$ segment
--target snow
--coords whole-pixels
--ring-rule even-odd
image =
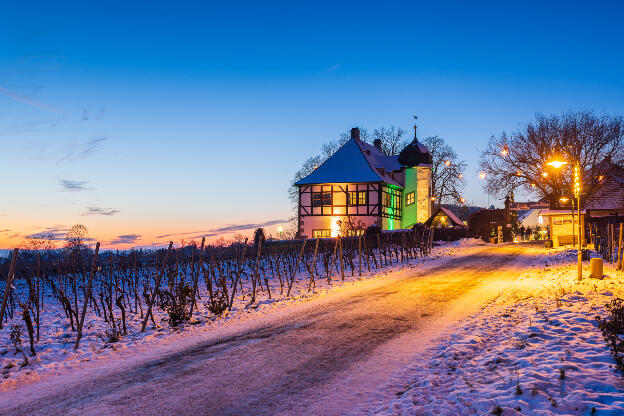
[[[85,320],[84,333],[77,353],[73,349],[76,337],[57,300],[47,293],[42,311],[40,340],[36,345],[37,356],[29,356],[27,332],[22,335],[22,346],[28,358],[28,365],[22,366],[24,354],[16,353],[9,336],[11,323],[22,323],[19,313],[0,330],[0,365],[2,372],[0,383],[0,392],[11,390],[49,376],[71,372],[81,368],[88,368],[90,364],[104,363],[122,358],[155,352],[159,348],[169,351],[181,348],[209,335],[224,334],[219,329],[241,329],[246,327],[236,324],[255,325],[263,319],[287,307],[334,295],[340,292],[353,293],[354,289],[365,286],[367,281],[380,281],[395,278],[400,271],[414,268],[424,263],[432,263],[437,259],[452,252],[455,246],[463,245],[468,250],[479,245],[479,240],[468,240],[446,244],[435,247],[430,256],[392,265],[383,269],[367,271],[362,265],[362,277],[358,277],[357,266],[353,277],[350,270],[345,270],[345,281],[341,280],[339,273],[335,273],[330,286],[325,278],[317,277],[315,289],[308,290],[309,278],[306,272],[297,273],[290,298],[281,293],[278,279],[269,281],[273,299],[269,299],[266,292],[259,293],[256,304],[248,306],[248,297],[243,299],[237,296],[232,311],[221,316],[215,316],[208,311],[204,303],[208,296],[205,286],[200,288],[202,298],[190,324],[171,329],[165,321],[165,313],[157,308],[153,310],[157,328],[149,320],[146,332],[140,332],[141,318],[133,313],[128,314],[128,334],[116,343],[105,342],[105,331],[111,327],[89,307]],[[25,281],[16,281],[17,293],[26,293]]]
[[[405,387],[395,393],[397,397],[378,407],[375,414],[448,414],[459,415],[488,414],[499,411],[504,415],[527,414],[551,415],[558,414],[624,414],[624,383],[621,375],[616,373],[614,362],[598,328],[596,316],[606,317],[604,305],[620,295],[623,275],[605,264],[607,276],[602,280],[585,278],[579,282],[576,277],[576,251],[557,250],[530,259],[524,266],[530,268],[496,299],[445,336],[417,360],[396,372],[394,381],[400,380]],[[584,275],[590,274],[586,267]]]

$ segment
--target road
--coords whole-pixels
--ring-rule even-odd
[[[0,404],[0,414],[23,415],[109,414],[122,415],[218,415],[339,414],[364,412],[385,395],[394,394],[392,381],[397,369],[409,363],[443,332],[493,298],[523,270],[515,261],[528,253],[529,247],[521,245],[505,245],[498,247],[488,246],[470,255],[451,257],[435,266],[413,269],[397,278],[361,291],[307,305],[304,313],[297,313],[231,336],[199,343],[189,348],[115,372],[101,375],[95,372],[77,383],[59,386],[22,399]]]

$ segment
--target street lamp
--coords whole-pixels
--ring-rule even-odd
[[[575,162],[574,171],[574,183],[573,181],[574,196],[577,200],[577,207],[578,229],[578,243],[577,266],[578,278],[581,279],[582,277],[582,244],[581,240],[582,234],[581,223],[581,219],[580,215],[581,211],[580,201],[581,183],[579,162],[578,158]],[[558,160],[556,159],[546,164],[552,166],[558,169],[567,164],[567,162],[563,160]]]

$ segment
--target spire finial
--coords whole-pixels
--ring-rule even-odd
[[[417,124],[416,125],[417,119],[418,118],[415,114],[413,117],[415,121],[414,124],[414,138],[416,138]]]

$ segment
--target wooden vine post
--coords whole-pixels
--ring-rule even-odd
[[[7,278],[1,306],[0,309],[0,329],[2,329],[3,322],[6,306],[14,275],[14,271],[19,250],[18,248],[14,248]]]
[[[287,297],[289,297],[294,282],[294,278],[299,264],[302,258],[305,247],[307,241],[307,237],[304,237],[304,240],[297,260],[292,269],[291,275],[291,279],[290,279],[287,293]]]
[[[92,283],[96,268],[98,255],[100,246],[100,242],[97,242],[96,244],[93,261],[88,280],[86,289],[84,295],[84,303],[79,323],[78,324],[77,336],[76,341],[74,347],[74,351],[77,351],[82,335],[82,331],[88,305],[90,299],[92,295]]]
[[[359,265],[358,263],[359,269],[359,276],[363,275],[362,274],[362,240],[361,235],[358,235],[358,243],[359,261]]]
[[[336,239],[332,259],[330,266],[328,277],[328,284],[331,284],[331,279],[333,272],[333,267],[335,262],[337,249],[338,245],[338,239]]]
[[[308,290],[309,292],[311,289],[313,283],[315,288],[315,278],[314,274],[316,259],[319,243],[320,238],[316,238],[316,240],[311,269],[310,270],[311,275],[310,278],[310,282]]]
[[[192,295],[191,300],[190,313],[190,317],[192,317],[194,308],[195,302],[196,293],[198,289],[198,280],[201,268],[203,267],[204,246],[205,244],[205,235],[202,238],[200,249],[200,255],[196,272],[194,278],[194,283]]]
[[[163,262],[161,267],[157,275],[154,289],[153,289],[147,311],[141,327],[141,332],[144,332],[146,327],[149,316],[150,316],[156,295],[159,288],[160,282],[162,275],[167,263],[168,258],[173,246],[173,242],[171,240]]]
[[[340,258],[341,278],[343,281],[344,279],[344,267],[343,260],[344,262],[343,255],[342,244],[342,240],[340,235],[338,235],[339,250]]]

